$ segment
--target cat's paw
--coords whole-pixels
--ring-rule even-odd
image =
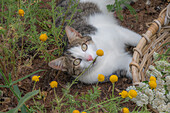
[[[118,70],[114,72],[116,73],[115,74],[120,78],[122,78],[126,76],[127,75],[127,71],[125,70]]]

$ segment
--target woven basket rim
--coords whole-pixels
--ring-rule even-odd
[[[161,30],[161,26],[164,24],[166,15],[167,9],[170,9],[170,3],[168,6],[161,11],[157,19],[154,20],[148,29],[145,33],[146,34],[142,34],[142,38],[141,39],[134,50],[132,61],[129,65],[131,73],[132,73],[133,83],[133,85],[136,85],[140,83],[141,81],[139,74],[140,67],[139,62],[139,58],[144,55],[142,55],[142,50],[146,45],[150,43],[151,40],[150,39],[151,37]]]

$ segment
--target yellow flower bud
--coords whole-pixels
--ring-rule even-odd
[[[156,83],[156,78],[153,76],[151,76],[150,79],[150,81],[155,81]]]
[[[38,82],[40,77],[41,76],[36,76],[36,75],[32,77],[32,81]]]
[[[39,38],[40,40],[44,42],[45,41],[46,41],[48,37],[47,36],[46,34],[41,34]]]
[[[128,97],[128,92],[124,90],[120,93],[118,94],[121,95],[122,98],[124,98]]]
[[[103,80],[104,82],[105,76],[101,74],[98,74],[98,81],[102,82]]]
[[[99,49],[96,51],[96,54],[99,56],[103,56],[104,54],[103,50]]]
[[[52,81],[50,84],[51,88],[55,88],[56,87],[57,89],[58,83],[56,81]]]
[[[123,109],[122,107],[122,112],[125,113],[129,113],[129,109],[125,107]]]
[[[130,99],[135,98],[136,98],[137,94],[138,93],[134,90],[130,90],[128,93],[129,98],[132,98]]]
[[[109,78],[112,83],[117,82],[118,81],[118,77],[115,75],[111,75],[110,78]]]
[[[77,110],[74,110],[73,113],[81,113]]]
[[[157,87],[157,83],[155,81],[151,81],[150,80],[149,85],[151,88],[151,89],[155,89]]]
[[[19,9],[18,13],[20,16],[24,16],[25,12],[23,11],[25,10]]]

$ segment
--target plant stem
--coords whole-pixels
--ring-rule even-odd
[[[3,10],[4,6],[3,8],[4,4],[3,0],[2,0],[1,9],[2,13],[1,22],[3,26]]]
[[[111,83],[113,84],[112,91],[112,97],[114,97],[114,89],[115,83]]]
[[[29,63],[32,63],[32,61],[36,55],[37,55],[41,48],[43,44],[41,41],[41,44],[37,51],[34,55],[30,60]]]
[[[66,89],[69,90],[73,84],[77,81],[79,77],[85,73],[96,60],[98,57],[98,55],[89,66],[77,77],[76,77],[69,87]],[[64,97],[65,97],[66,93],[64,93],[64,94],[60,100],[59,99],[59,104],[61,102]]]
[[[108,102],[111,101],[116,100],[122,97],[115,97],[117,98],[112,98],[108,100],[95,105],[83,111],[88,111],[93,108],[103,104]]]
[[[32,92],[35,88],[36,82],[35,81],[33,87]]]
[[[60,101],[59,101],[57,96],[56,93],[55,87],[54,86],[54,91],[55,99],[57,103],[57,109],[59,113],[60,107],[61,109]]]
[[[58,104],[59,104],[58,97],[57,98],[55,87],[54,89],[54,93],[57,103]]]

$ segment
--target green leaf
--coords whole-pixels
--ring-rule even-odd
[[[164,44],[161,46],[163,47],[167,45],[170,44],[170,42],[168,42]]]
[[[108,11],[112,11],[114,9],[114,5],[107,5],[107,7]]]
[[[135,9],[133,7],[128,4],[124,4],[129,10],[131,14],[135,15],[136,13]]]
[[[27,113],[26,108],[26,106],[22,106],[21,109],[21,113]]]
[[[28,75],[27,75],[24,77],[12,82],[10,85],[10,86],[14,84],[27,78],[35,74],[36,73],[43,71],[45,70],[39,70],[37,71],[36,71]]]
[[[0,87],[7,88],[9,87],[6,85],[0,85]]]
[[[170,49],[169,47],[165,53],[166,56],[167,54],[167,57],[170,51]]]
[[[34,96],[38,94],[39,90],[35,90],[35,91],[30,92],[25,95],[25,96],[21,98],[16,108],[10,110],[6,113],[17,113],[20,108],[24,105],[24,103]]]
[[[16,93],[19,97],[20,99],[21,97],[21,93],[17,85],[12,86],[14,87],[15,94]],[[18,99],[18,101],[19,101],[19,100]]]
[[[0,90],[0,96],[3,96],[3,91]]]
[[[12,81],[11,72],[10,74],[9,72],[9,85]]]

